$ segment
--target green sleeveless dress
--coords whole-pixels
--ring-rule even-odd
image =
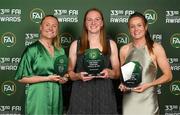
[[[27,84],[25,94],[26,92],[25,112],[26,115],[58,115],[62,114],[62,93],[61,84],[53,82],[38,82],[40,83]],[[65,55],[64,49],[62,47],[60,52],[57,48],[54,48],[54,57],[51,57],[49,53],[42,44],[38,41],[37,41],[26,48],[23,54],[16,73],[15,79],[18,80],[25,76],[27,77],[36,76],[42,76],[46,77],[51,74],[55,74],[54,67],[54,65],[55,59],[61,55]]]
[[[128,93],[125,93],[123,96],[123,115],[158,115],[159,113],[158,99],[157,98],[156,89],[155,87],[151,87],[141,93],[132,92]],[[128,53],[128,55],[126,59],[126,62],[133,61],[137,61],[141,64],[143,68],[142,75],[142,83],[152,82],[156,77],[157,73],[157,69],[152,60],[150,56],[146,47],[137,48],[132,44],[131,43],[130,49]]]

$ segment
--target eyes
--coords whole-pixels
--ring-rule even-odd
[[[141,29],[145,28],[146,25],[143,19],[139,17],[135,17],[129,20],[131,21],[127,22],[129,23],[129,29],[141,28]]]
[[[51,27],[55,28],[59,27],[55,24],[46,23],[45,26],[47,27]]]
[[[88,23],[93,23],[91,22],[97,23],[102,21],[103,20],[99,17],[95,18],[94,19],[92,18],[87,18],[86,21]]]
[[[136,27],[140,28],[144,27],[144,25],[140,23],[136,24],[130,24],[129,28],[132,29]]]

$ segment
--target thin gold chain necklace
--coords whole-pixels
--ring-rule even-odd
[[[40,40],[42,44],[43,42],[44,46],[48,48],[49,49],[53,48],[52,47],[52,45],[51,45],[46,42],[42,40]]]

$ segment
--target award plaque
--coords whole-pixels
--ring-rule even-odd
[[[87,49],[85,52],[83,60],[83,66],[85,70],[87,73],[92,75],[93,76],[97,76],[101,75],[100,73],[104,68],[104,56],[103,56],[101,51],[98,49]]]
[[[66,56],[67,55],[62,55],[58,57],[57,57],[54,63],[54,67],[56,74],[62,76],[67,72],[68,60]]]
[[[125,86],[132,88],[130,87],[135,87],[139,85],[141,83],[142,79],[142,69],[143,69],[139,62],[135,61],[130,61],[132,62],[129,62],[122,66],[121,68],[123,80],[124,85],[127,85]]]

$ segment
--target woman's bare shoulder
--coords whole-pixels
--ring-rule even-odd
[[[130,46],[132,43],[128,43],[128,44],[121,46],[120,50],[121,52],[125,52],[129,50]]]
[[[164,52],[164,49],[162,45],[158,43],[155,42],[153,45],[153,51],[156,55],[157,54],[161,52]]]

